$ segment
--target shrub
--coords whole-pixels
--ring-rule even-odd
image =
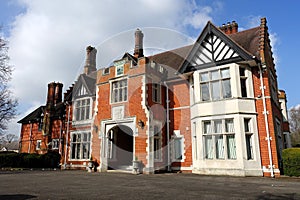
[[[300,148],[291,148],[287,149],[284,149],[282,153],[283,160],[284,174],[290,176],[300,176]]]
[[[4,153],[0,153],[0,168],[57,168],[59,165],[60,158],[60,154],[56,152],[49,152],[45,154],[41,155],[37,154],[19,153],[11,152],[8,152]]]

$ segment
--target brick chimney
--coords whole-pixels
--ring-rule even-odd
[[[55,90],[54,104],[58,104],[58,103],[62,102],[62,92],[63,84],[61,83],[56,83]]]
[[[62,102],[62,89],[63,85],[62,83],[58,83],[52,82],[48,84],[47,103],[46,101],[46,105],[48,109],[49,107],[49,109],[54,105],[58,103]]]
[[[84,74],[88,75],[89,74],[97,70],[96,67],[96,59],[97,49],[96,51],[95,47],[88,46],[86,49],[86,60],[84,68]]]
[[[227,24],[224,24],[220,27],[219,28],[226,34],[233,34],[238,32],[238,24],[234,21],[230,22],[232,23],[228,22]]]
[[[139,29],[138,28],[135,32],[135,41],[134,56],[135,57],[137,58],[145,56],[143,54],[143,36],[144,36],[141,30]]]
[[[51,106],[50,107],[54,105],[55,93],[56,83],[54,82],[52,82],[48,84],[47,100],[46,105],[47,107]]]

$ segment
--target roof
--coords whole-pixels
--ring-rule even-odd
[[[35,121],[37,121],[41,118],[41,114],[44,113],[45,107],[46,106],[41,106],[39,107],[29,114],[17,122],[18,123],[27,123]]]
[[[18,123],[27,124],[25,123],[37,122],[41,119],[42,113],[44,114],[46,106],[40,106],[32,112],[17,122]],[[65,110],[63,101],[59,103],[54,106],[54,109],[53,114],[51,117],[55,119],[56,118],[58,118],[64,115],[64,110]]]
[[[234,43],[240,48],[242,49],[249,54],[256,57],[258,59],[260,59],[259,52],[259,47],[260,35],[261,31],[260,27],[257,27],[231,34],[227,35],[224,32],[225,37],[226,37]],[[197,42],[195,44],[186,46],[172,50],[160,53],[149,57],[152,60],[162,65],[168,66],[171,67],[177,71],[179,70],[179,69],[187,58],[193,48]],[[214,27],[217,27],[214,25],[210,22],[207,23],[210,24]],[[216,28],[221,32],[223,33],[219,28]],[[203,32],[202,32],[199,37],[200,37]]]

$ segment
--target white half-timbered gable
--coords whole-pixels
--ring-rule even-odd
[[[221,31],[210,22],[208,22],[206,26],[195,43],[190,53],[180,69],[179,70],[180,73],[185,73],[199,69],[208,67],[222,65],[235,62],[240,62],[253,59],[251,55],[245,50],[237,44]]]

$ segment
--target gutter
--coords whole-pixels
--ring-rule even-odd
[[[273,179],[274,175],[274,170],[272,158],[271,143],[272,138],[270,136],[268,122],[268,112],[266,107],[266,103],[265,92],[264,93],[265,87],[263,81],[263,71],[266,66],[264,64],[262,67],[260,63],[258,63],[260,78],[261,88],[260,88],[262,92],[263,107],[263,111],[265,124],[267,137],[265,138],[267,141],[268,147],[269,163],[269,167],[271,171],[271,176]]]

